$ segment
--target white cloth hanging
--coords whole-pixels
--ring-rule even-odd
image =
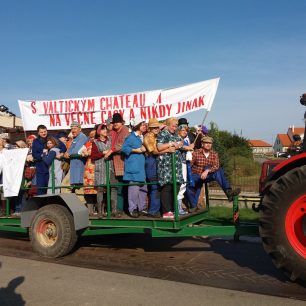
[[[20,190],[24,169],[26,159],[28,152],[28,148],[23,148],[21,149],[3,150],[2,157],[3,181],[3,185],[4,197],[8,197],[17,196]]]

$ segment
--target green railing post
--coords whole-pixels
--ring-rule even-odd
[[[54,159],[51,165],[51,177],[52,181],[51,179],[52,184],[52,188],[51,191],[52,189],[52,194],[55,194],[55,178],[54,167],[55,169],[54,164]]]
[[[7,197],[6,199],[6,208],[5,211],[6,209],[5,213],[7,217],[8,216],[10,215],[10,201]]]
[[[173,192],[174,209],[175,217],[175,221],[179,221],[178,205],[177,192],[176,172],[176,158],[175,154],[177,153],[173,152],[175,153],[171,153],[172,157],[172,174]]]
[[[110,169],[109,164],[109,160],[106,160],[106,178],[107,200],[107,218],[110,219],[111,215],[111,201],[110,197],[111,195],[110,188],[111,190],[110,181],[110,172],[109,174]]]
[[[207,210],[209,210],[209,203],[210,205],[209,200],[209,191],[208,184],[206,183],[204,184],[205,188],[205,205]]]
[[[234,196],[233,199],[233,220],[234,224],[239,224],[239,198],[238,196]]]

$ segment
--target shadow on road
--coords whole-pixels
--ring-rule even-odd
[[[296,283],[292,283],[274,265],[257,238],[253,241],[245,240],[234,242],[231,237],[223,238],[190,237],[182,238],[153,238],[148,234],[131,234],[121,235],[116,235],[81,237],[72,253],[64,257],[53,259],[42,258],[34,253],[28,241],[22,241],[24,238],[3,240],[6,248],[0,248],[2,255],[19,257],[73,266],[128,274],[201,285],[287,297],[294,297],[299,299],[306,300],[305,288]]]
[[[21,276],[15,278],[8,283],[7,287],[1,288],[0,289],[0,301],[1,306],[13,306],[11,305],[17,306],[21,306],[25,305],[25,301],[23,300],[22,295],[15,292],[16,288],[25,281],[25,277]],[[1,267],[1,262],[0,264],[0,269]]]
[[[89,248],[93,247],[96,251],[99,249],[111,249],[116,251],[117,256],[120,256],[120,251],[125,253],[129,250],[141,250],[145,257],[152,253],[157,258],[161,258],[162,262],[167,262],[166,258],[178,258],[187,253],[185,260],[186,264],[190,258],[201,255],[206,267],[210,261],[213,268],[218,260],[222,266],[222,261],[226,260],[228,265],[232,267],[238,266],[244,268],[250,269],[257,274],[270,276],[277,279],[282,282],[288,282],[288,279],[275,267],[270,258],[266,253],[260,243],[255,243],[244,241],[235,242],[229,239],[204,238],[200,237],[180,238],[153,238],[148,235],[131,235],[116,235],[100,237],[81,238],[76,248],[82,251],[82,248]],[[213,254],[219,254],[219,257]]]

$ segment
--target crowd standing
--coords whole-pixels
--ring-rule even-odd
[[[230,201],[240,193],[240,189],[232,189],[220,164],[218,154],[212,149],[213,138],[208,135],[208,129],[204,126],[199,126],[195,133],[191,132],[186,118],[168,118],[163,124],[153,117],[148,123],[143,121],[135,122],[134,126],[127,127],[120,113],[115,113],[112,117],[108,118],[104,124],[98,124],[87,136],[82,132],[82,128],[79,122],[73,121],[70,126],[71,130],[69,134],[61,132],[54,136],[50,136],[46,127],[42,125],[37,126],[37,135],[29,135],[24,143],[21,139],[10,145],[8,138],[0,135],[0,173],[2,172],[1,165],[1,154],[3,150],[23,148],[27,147],[29,150],[25,166],[24,177],[19,195],[13,199],[13,215],[18,216],[22,210],[25,200],[34,195],[71,192],[76,193],[81,201],[88,207],[90,217],[96,215],[101,218],[107,216],[106,203],[107,161],[109,166],[108,176],[111,184],[110,193],[111,212],[113,217],[120,217],[125,214],[135,218],[142,216],[154,218],[174,219],[174,204],[177,199],[179,215],[184,215],[194,212],[199,209],[198,204],[201,188],[205,182],[216,181],[222,188]],[[175,171],[176,182],[175,190],[173,183],[173,171]],[[1,197],[1,211],[4,211],[4,199]],[[171,165],[173,154],[175,155],[175,164]]]

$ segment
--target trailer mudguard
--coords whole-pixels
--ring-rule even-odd
[[[274,168],[269,176],[266,181],[266,182],[277,179],[278,178],[292,169],[306,165],[306,153],[302,153],[285,160]]]
[[[73,193],[63,193],[52,195],[48,194],[44,195],[36,196],[28,200],[25,204],[21,213],[21,226],[26,228],[30,227],[33,219],[38,209],[49,204],[59,204],[67,207],[73,216],[74,222],[75,231],[89,227],[89,215],[87,207],[83,204],[81,202],[77,196]]]

